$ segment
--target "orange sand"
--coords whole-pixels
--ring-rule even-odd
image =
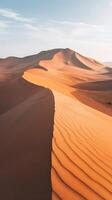
[[[103,200],[101,199],[112,200],[112,120],[111,116],[108,115],[101,112],[97,110],[97,103],[94,107],[94,109],[86,105],[79,100],[75,96],[75,92],[77,89],[75,88],[75,84],[96,81],[109,79],[100,73],[104,66],[101,64],[91,59],[86,58],[76,53],[72,56],[73,52],[70,50],[66,50],[55,54],[52,59],[46,60],[41,60],[38,64],[46,69],[46,71],[41,69],[31,69],[24,72],[23,78],[29,82],[43,87],[48,88],[53,92],[55,103],[55,111],[54,128],[52,144],[52,167],[51,171],[52,187],[52,200],[76,200],[80,199],[97,200]],[[106,108],[106,104],[101,106]],[[90,69],[85,68],[89,67]]]

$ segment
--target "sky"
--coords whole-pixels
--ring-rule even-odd
[[[44,50],[58,48],[70,48],[86,56],[92,57],[101,61],[112,61],[112,0],[0,0],[0,57],[17,56],[22,57],[28,55],[34,54]]]

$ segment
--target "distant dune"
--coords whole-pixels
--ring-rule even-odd
[[[104,62],[104,65],[108,66],[109,68],[109,66],[112,67],[112,62]]]
[[[13,57],[0,60],[0,103],[1,107],[0,112],[0,140],[1,152],[0,163],[2,163],[0,167],[1,186],[0,199],[5,200],[17,200],[22,199],[37,200],[75,200],[82,199],[95,200],[112,200],[112,109],[112,80],[110,74],[107,73],[106,66],[93,59],[85,57],[70,49],[55,49],[53,50],[45,51],[35,55],[22,58],[17,58]]]

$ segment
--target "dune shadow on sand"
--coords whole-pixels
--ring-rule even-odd
[[[93,108],[110,116],[112,116],[112,80],[106,80],[102,81],[96,81],[92,82],[80,83],[74,86],[76,90],[75,91],[73,94],[78,99],[83,103]]]
[[[26,87],[25,85],[25,81],[19,80],[18,84],[23,84],[24,89],[20,86],[15,90],[13,85],[13,92],[10,93],[11,89],[8,88],[9,96],[12,95],[9,99],[13,99],[13,94],[16,95],[14,106],[6,105],[9,101],[6,101],[5,107],[9,108],[5,112],[0,115],[0,178],[0,199],[5,200],[50,200],[52,195],[51,178],[51,160],[52,142],[54,119],[55,105],[54,101],[54,97],[51,91],[47,89],[30,84],[26,82]],[[24,92],[24,99],[20,98]],[[27,86],[29,89],[26,90]],[[30,88],[29,84],[32,86]],[[5,95],[4,102],[6,98]],[[3,96],[2,99],[3,102]]]

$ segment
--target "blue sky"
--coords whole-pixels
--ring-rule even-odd
[[[24,56],[40,52],[38,51],[54,48],[71,48],[87,56],[94,57],[102,61],[112,61],[112,0],[31,0],[0,0],[0,57],[5,57],[13,55],[18,56]]]

